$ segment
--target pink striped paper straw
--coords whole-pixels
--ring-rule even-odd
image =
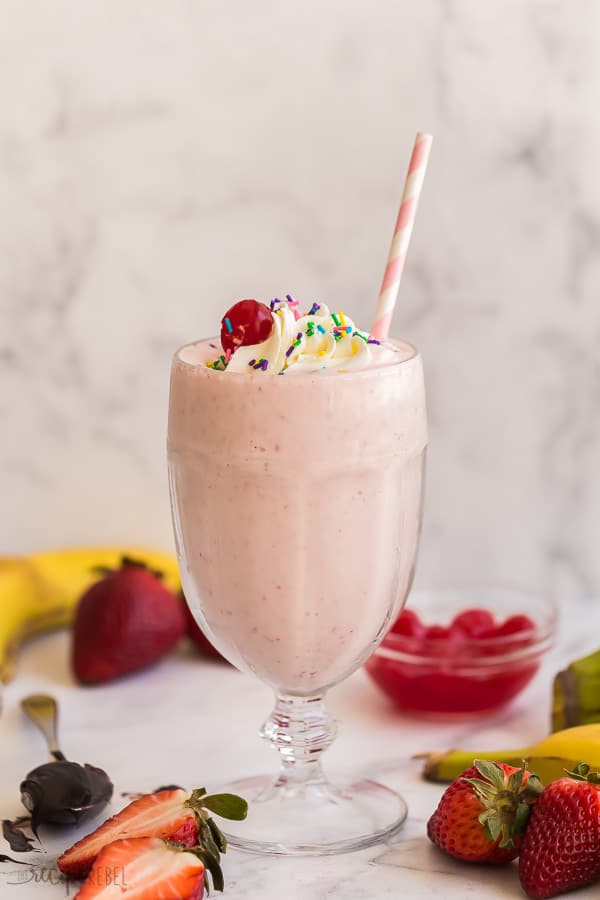
[[[429,157],[432,141],[432,134],[417,133],[404,187],[400,208],[394,231],[384,275],[376,307],[375,316],[371,331],[372,336],[380,340],[385,339],[388,335],[404,266]]]

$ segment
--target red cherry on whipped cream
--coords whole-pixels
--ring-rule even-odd
[[[238,347],[259,344],[265,341],[271,334],[273,327],[273,314],[267,305],[253,299],[244,299],[234,304],[223,316],[221,324],[221,343],[224,350],[234,352]]]

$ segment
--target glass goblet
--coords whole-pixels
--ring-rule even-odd
[[[279,752],[280,769],[278,777],[258,776],[228,786],[250,803],[249,817],[227,836],[233,846],[275,854],[330,854],[368,846],[392,835],[406,817],[406,803],[393,791],[370,780],[328,781],[320,761],[337,729],[324,704],[326,692],[354,672],[370,656],[403,606],[413,579],[421,523],[426,437],[426,414],[421,359],[414,347],[396,340],[397,362],[359,371],[276,376],[217,371],[204,364],[215,356],[208,340],[181,347],[172,363],[168,435],[169,478],[176,543],[184,594],[196,620],[220,652],[235,665],[273,687],[276,704],[260,733]]]

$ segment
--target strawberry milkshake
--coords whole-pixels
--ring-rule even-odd
[[[170,491],[180,571],[186,599],[197,621],[224,656],[273,687],[277,700],[260,733],[279,754],[280,771],[276,781],[264,775],[233,782],[227,789],[250,800],[249,817],[226,838],[236,848],[278,855],[328,855],[367,847],[394,836],[407,815],[406,803],[396,792],[369,779],[329,782],[321,768],[321,756],[337,733],[324,701],[327,689],[349,676],[372,654],[405,601],[413,579],[421,523],[426,437],[425,399],[420,355],[409,343],[387,339],[431,146],[431,134],[417,133],[370,334],[343,313],[316,302],[305,313],[290,294],[267,305],[251,298],[235,303],[222,318],[220,341],[199,341],[180,348],[172,362],[168,439]]]
[[[351,675],[374,650],[405,601],[412,581],[420,531],[426,437],[425,403],[421,359],[413,347],[401,341],[379,342],[357,328],[348,316],[317,303],[301,315],[296,301],[292,297],[266,305],[250,299],[236,304],[223,319],[221,339],[194,342],[177,351],[172,366],[168,445],[176,540],[185,595],[198,622],[225,657],[288,696],[311,697]]]

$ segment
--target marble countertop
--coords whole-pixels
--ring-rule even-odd
[[[225,665],[201,660],[187,650],[150,670],[113,685],[84,690],[73,683],[68,666],[68,634],[62,633],[41,638],[23,651],[16,679],[5,688],[0,726],[0,811],[3,817],[14,817],[21,811],[17,787],[23,775],[46,758],[42,738],[23,718],[18,703],[28,693],[40,690],[54,694],[61,704],[60,743],[68,758],[103,766],[115,780],[115,809],[125,802],[120,793],[155,789],[160,784],[177,782],[188,788],[203,784],[213,791],[227,779],[273,770],[277,761],[255,732],[270,710],[272,698],[267,688]],[[576,615],[564,616],[560,641],[535,681],[505,713],[487,719],[458,723],[437,723],[408,719],[394,711],[361,671],[330,694],[331,710],[342,723],[340,735],[326,756],[327,771],[369,775],[402,792],[409,805],[409,817],[393,843],[338,857],[285,859],[255,856],[231,849],[224,859],[225,895],[230,900],[297,898],[361,900],[402,896],[422,900],[444,894],[447,900],[523,897],[514,865],[495,870],[459,864],[435,850],[425,836],[425,825],[444,787],[421,781],[418,763],[410,757],[420,751],[455,746],[480,748],[518,746],[531,742],[548,731],[550,675],[565,662],[595,647],[600,620],[600,603],[586,604],[586,629],[576,623]],[[0,897],[21,900],[33,897],[61,898],[75,895],[75,885],[35,881],[30,867],[0,864]],[[35,854],[34,861],[47,871],[72,836],[42,833],[47,855]],[[576,894],[582,900],[598,896],[598,885]],[[0,853],[11,854],[7,846],[0,841]]]

